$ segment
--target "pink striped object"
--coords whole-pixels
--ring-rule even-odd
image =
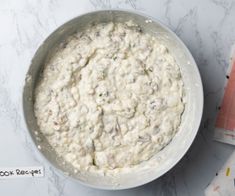
[[[227,76],[228,79],[227,84],[225,88],[224,96],[222,101],[221,106],[216,119],[214,139],[218,141],[235,145],[235,54],[233,60],[231,64],[229,76]]]
[[[235,131],[235,62],[234,60],[232,67],[231,74],[230,72],[229,78],[225,91],[223,99],[221,106],[221,108],[218,114],[216,122],[216,127],[225,129]]]

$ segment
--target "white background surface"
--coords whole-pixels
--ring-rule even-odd
[[[0,180],[0,196],[9,196],[21,195],[28,196],[63,196],[76,195],[89,196],[97,195],[132,196],[136,195],[185,196],[202,196],[206,187],[232,152],[234,147],[212,141],[213,125],[224,83],[232,46],[235,42],[235,0],[229,0],[129,0],[22,0],[0,0],[0,7],[0,132],[0,167],[45,165],[45,178],[33,178]],[[21,97],[25,74],[29,66],[31,59],[37,48],[50,33],[63,23],[81,14],[89,11],[110,8],[122,8],[140,11],[158,19],[170,27],[185,43],[192,53],[199,67],[202,77],[205,95],[205,110],[200,130],[196,139],[186,156],[174,168],[161,178],[139,188],[114,192],[97,190],[85,187],[60,175],[52,168],[47,165],[34,149],[28,137],[22,114]]]

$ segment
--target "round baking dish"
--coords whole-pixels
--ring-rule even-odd
[[[56,168],[60,171],[83,184],[93,187],[103,189],[126,189],[142,185],[158,178],[171,169],[185,154],[191,145],[197,133],[201,120],[203,108],[203,90],[200,75],[196,64],[192,56],[189,51],[180,39],[169,29],[166,26],[152,18],[138,13],[120,10],[103,10],[101,11],[91,12],[75,18],[66,23],[53,32],[43,43],[36,52],[33,58],[27,74],[23,94],[23,105],[25,121],[27,125],[32,141],[48,163]],[[150,167],[145,167],[145,163],[137,171],[125,174],[123,173],[114,177],[108,176],[98,176],[90,175],[74,171],[72,167],[64,162],[61,158],[57,157],[55,152],[50,146],[38,128],[34,113],[34,89],[45,61],[48,57],[55,46],[68,36],[76,32],[85,29],[89,24],[114,21],[121,22],[125,22],[131,20],[142,28],[144,32],[160,37],[162,41],[167,47],[170,52],[174,57],[180,67],[185,88],[186,100],[185,110],[182,117],[182,121],[178,132],[171,142],[162,150],[149,160],[147,161]]]

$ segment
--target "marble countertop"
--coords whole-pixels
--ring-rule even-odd
[[[228,0],[145,0],[50,0],[1,0],[0,5],[0,22],[1,26],[0,35],[0,167],[23,166],[43,165],[45,169],[45,178],[28,178],[1,180],[0,185],[0,195],[14,196],[16,195],[33,196],[58,196],[81,195],[87,196],[92,195],[126,195],[130,196],[134,195],[189,196],[198,196],[203,195],[204,190],[234,149],[232,146],[212,141],[214,121],[226,78],[226,70],[229,64],[230,53],[235,41],[235,1]],[[25,75],[31,59],[37,48],[48,35],[60,25],[74,17],[89,11],[109,8],[122,8],[139,11],[155,17],[170,27],[185,43],[192,53],[199,67],[203,82],[205,95],[205,108],[200,130],[191,148],[181,161],[171,170],[161,178],[143,186],[134,189],[111,192],[91,189],[72,181],[61,175],[45,163],[40,155],[34,151],[33,145],[27,135],[22,113],[22,91]]]

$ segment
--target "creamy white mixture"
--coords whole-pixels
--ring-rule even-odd
[[[110,171],[114,173],[122,169],[130,168],[149,159],[168,144],[177,132],[181,121],[181,116],[184,109],[183,96],[183,84],[179,67],[165,46],[160,43],[156,38],[148,34],[143,33],[139,27],[131,22],[124,23],[115,23],[99,24],[71,36],[57,48],[55,53],[46,64],[41,78],[37,86],[35,94],[35,113],[40,130],[57,153],[79,170],[91,172],[100,171]]]

